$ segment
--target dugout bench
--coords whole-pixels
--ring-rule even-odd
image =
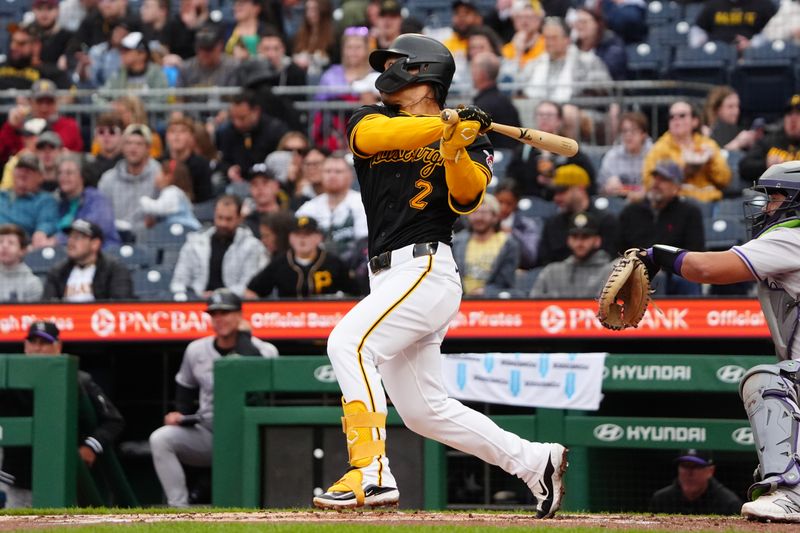
[[[341,408],[337,406],[291,405],[248,405],[248,394],[264,393],[273,400],[277,393],[317,393],[339,398],[339,388],[326,357],[293,357],[275,359],[225,358],[215,363],[215,415],[213,467],[213,505],[223,507],[254,507],[271,506],[264,494],[285,491],[290,487],[273,487],[265,480],[270,477],[274,484],[290,483],[292,476],[303,476],[301,469],[292,467],[320,453],[319,442],[329,444],[323,448],[325,462],[334,462],[339,475],[346,464],[346,450],[340,427]],[[588,508],[591,482],[588,465],[590,448],[680,449],[689,447],[738,452],[753,452],[753,439],[743,408],[739,419],[595,416],[590,412],[539,408],[527,414],[491,416],[498,425],[529,440],[561,442],[571,448],[567,481],[568,491],[564,507],[573,510]],[[701,355],[653,356],[643,355],[609,355],[606,359],[603,393],[710,393],[737,394],[739,381],[747,368],[774,360],[774,356],[705,356]],[[400,474],[403,465],[412,464],[420,474],[411,490],[404,490],[404,498],[420,496],[414,507],[442,510],[448,506],[446,489],[447,465],[444,445],[419,437],[419,443],[402,436],[401,453],[415,447],[420,449],[417,456],[396,458],[393,443],[402,421],[391,407],[386,425],[394,427],[387,443],[389,456],[396,459],[396,475],[401,486],[408,488]],[[302,428],[325,428],[331,432],[314,446],[306,440],[281,453],[271,449],[268,428]],[[303,502],[311,500],[311,487],[303,487]],[[332,458],[330,449],[339,450]],[[325,481],[334,481],[329,474]]]
[[[0,402],[5,390],[30,390],[33,396],[33,416],[0,417],[0,446],[30,446],[32,450],[32,506],[36,508],[75,506],[79,501],[84,505],[134,507],[139,503],[128,482],[114,450],[109,448],[100,456],[91,470],[78,458],[77,450],[79,401],[90,401],[78,393],[77,374],[79,361],[74,356],[36,357],[21,355],[1,355],[0,360]],[[91,417],[94,408],[90,405],[82,411]],[[87,422],[96,425],[96,419]],[[114,500],[108,498],[113,492]]]

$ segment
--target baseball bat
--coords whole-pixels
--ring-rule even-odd
[[[569,157],[573,156],[577,153],[579,148],[578,144],[574,139],[533,129],[495,123],[493,122],[488,129],[517,140],[522,143],[527,144],[546,151]],[[456,125],[460,120],[456,111],[451,109],[446,109],[441,112],[441,119],[445,124]]]

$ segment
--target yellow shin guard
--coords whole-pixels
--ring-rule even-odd
[[[352,491],[355,495],[359,506],[364,504],[364,494],[362,486],[362,473],[357,469],[368,466],[376,456],[385,455],[385,441],[380,439],[380,430],[385,429],[386,421],[386,413],[369,412],[363,402],[359,401],[346,402],[342,399],[344,415],[341,420],[343,431],[346,435],[349,458],[349,464],[355,468],[347,473],[328,490],[337,492]]]

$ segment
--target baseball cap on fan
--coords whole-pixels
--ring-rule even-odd
[[[379,12],[379,16],[402,16],[402,7],[397,0],[383,0],[380,4]]]
[[[785,106],[784,111],[787,114],[795,110],[800,110],[800,94],[795,94],[790,97]]]
[[[682,451],[680,456],[677,457],[674,461],[676,464],[689,463],[702,467],[710,466],[714,464],[713,456],[710,451],[706,450],[692,449],[687,449]]]

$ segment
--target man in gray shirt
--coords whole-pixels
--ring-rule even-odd
[[[176,376],[176,410],[164,415],[164,425],[150,435],[150,445],[155,469],[167,498],[168,505],[172,507],[189,507],[189,496],[182,464],[197,466],[210,466],[212,461],[213,421],[214,361],[232,354],[270,358],[279,356],[276,347],[251,335],[248,331],[241,331],[242,315],[242,300],[228,289],[216,289],[208,300],[206,311],[211,317],[211,324],[215,335],[192,341],[187,347],[179,370]],[[199,393],[199,409],[193,410],[194,400]]]
[[[233,57],[223,53],[223,37],[217,25],[210,24],[203,27],[195,34],[195,47],[196,55],[191,58],[184,60],[179,68],[178,86],[183,88],[188,87],[219,87],[236,85],[235,72],[239,62]]]
[[[599,233],[599,226],[593,214],[588,212],[580,212],[572,216],[569,224],[567,244],[572,253],[568,258],[562,261],[551,263],[544,267],[534,283],[530,296],[534,298],[596,298],[610,271],[612,259],[608,253],[602,249],[602,238]]]

